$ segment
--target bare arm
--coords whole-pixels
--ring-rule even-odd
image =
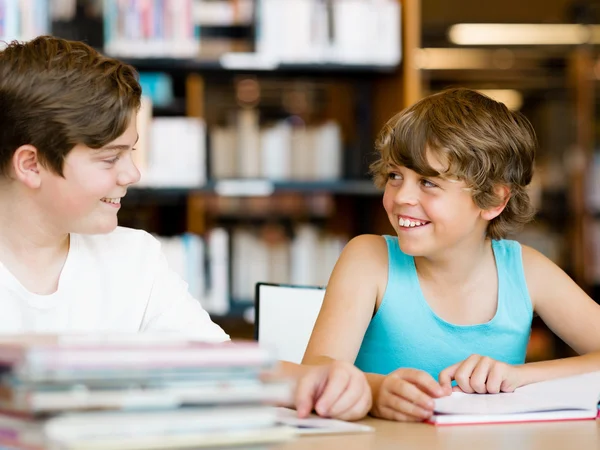
[[[523,384],[559,377],[600,370],[600,306],[593,300],[570,278],[557,266],[542,254],[531,248],[523,245],[523,261],[527,283],[535,310],[550,329],[582,356],[550,361],[532,363],[524,365],[522,369]]]
[[[335,361],[354,363],[369,323],[387,287],[388,262],[387,247],[384,239],[378,236],[366,235],[354,239],[346,246],[331,276],[323,304],[303,359],[303,364],[326,364]],[[375,400],[378,398],[381,385],[386,377],[382,375],[367,373],[366,378],[371,390],[373,402],[373,414],[380,416]]]
[[[304,364],[317,364],[326,358],[354,363],[367,328],[375,310],[377,302],[381,299],[387,283],[387,248],[384,240],[381,236],[365,235],[352,239],[343,251],[331,275],[321,310],[317,319],[303,359]]]
[[[303,364],[354,364],[367,328],[377,307],[380,303],[387,285],[388,265],[388,257],[387,246],[384,239],[378,236],[360,236],[349,243],[340,257],[330,279],[324,301],[303,360]],[[430,416],[433,408],[433,397],[439,397],[445,393],[439,384],[427,373],[413,369],[399,369],[389,375],[367,374],[364,383],[368,384],[369,403],[362,402],[361,412],[368,411],[375,416],[393,420],[406,421],[419,421]],[[343,379],[335,383],[343,385]]]

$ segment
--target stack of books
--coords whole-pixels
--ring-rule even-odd
[[[268,351],[251,342],[243,343],[208,344],[175,339],[134,335],[106,338],[77,336],[17,338],[3,338],[0,342],[0,448],[55,449],[145,449],[198,447],[247,444],[264,444],[282,441],[294,435],[290,428],[278,424],[274,405],[289,401],[292,386],[285,380],[263,380],[264,371],[272,368],[276,361]]]

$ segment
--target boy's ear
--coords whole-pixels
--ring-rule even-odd
[[[19,147],[15,152],[13,156],[12,163],[13,175],[15,179],[21,182],[30,188],[34,189],[39,188],[41,181],[40,171],[42,168],[39,159],[38,150],[33,146],[28,144]]]
[[[510,188],[505,185],[497,185],[494,190],[496,197],[501,200],[500,204],[482,211],[482,218],[488,221],[490,221],[500,215],[506,206],[510,198]]]

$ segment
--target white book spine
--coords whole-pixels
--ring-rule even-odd
[[[260,176],[260,167],[261,163],[260,150],[260,136],[258,112],[256,109],[241,109],[238,113],[238,148],[240,164],[240,176],[246,178],[256,178]]]
[[[212,178],[217,179],[234,178],[239,176],[239,160],[237,157],[237,135],[235,129],[226,127],[217,127],[212,129],[211,136],[211,143],[210,150]]]
[[[224,228],[216,228],[211,230],[208,236],[209,257],[210,265],[210,293],[209,297],[210,301],[207,305],[207,312],[221,315],[228,314],[230,307],[229,274],[229,234]]]
[[[281,122],[272,127],[263,129],[261,133],[261,175],[265,178],[272,180],[286,180],[290,179],[291,171],[291,150],[292,131],[291,126],[285,122]]]
[[[316,178],[322,180],[340,180],[342,171],[342,142],[340,126],[336,123],[331,121],[315,129],[314,137],[314,146],[315,166],[314,170]]]

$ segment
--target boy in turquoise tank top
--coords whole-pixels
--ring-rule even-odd
[[[432,415],[434,398],[450,394],[453,389],[481,393],[508,392],[527,384],[553,378],[600,370],[600,307],[559,268],[536,250],[505,238],[533,218],[534,212],[526,190],[531,181],[537,144],[533,127],[522,114],[509,111],[504,105],[469,89],[453,89],[429,96],[396,115],[383,128],[378,143],[379,158],[371,167],[377,185],[384,188],[383,205],[397,236],[362,235],[353,239],[345,248],[331,276],[323,305],[302,362],[312,364],[338,360],[352,362],[367,374],[373,397],[371,415],[399,421],[420,421]],[[564,341],[583,356],[525,364],[525,354],[534,312]]]

